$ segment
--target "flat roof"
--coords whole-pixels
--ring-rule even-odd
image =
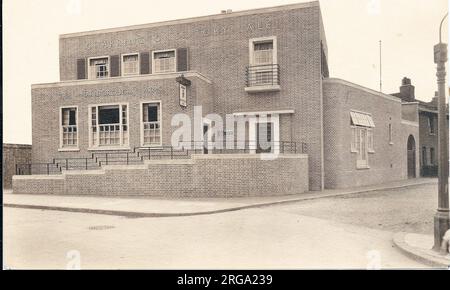
[[[342,79],[336,78],[326,78],[322,81],[325,83],[334,83],[348,86],[357,89],[364,91],[383,98],[399,103],[401,103],[400,99],[391,95],[385,94],[381,92],[353,83]]]
[[[85,36],[106,33],[116,32],[149,28],[164,26],[197,22],[209,20],[215,20],[227,18],[258,14],[274,12],[286,10],[298,9],[312,7],[320,7],[319,1],[311,1],[313,2],[308,2],[284,5],[271,7],[252,9],[226,13],[215,14],[211,15],[194,17],[182,19],[157,22],[145,24],[126,26],[114,28],[101,29],[97,30],[62,34],[59,37],[60,39],[65,38],[69,38]]]

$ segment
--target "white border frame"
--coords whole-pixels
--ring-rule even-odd
[[[122,77],[135,76],[140,74],[140,56],[139,52],[136,52],[132,53],[127,53],[121,54],[121,60],[120,64],[121,64],[120,68],[121,74],[120,74]],[[138,56],[137,65],[137,73],[135,74],[127,74],[125,75],[123,70],[124,66],[124,56],[129,56],[131,55],[136,55]]]
[[[140,103],[140,107],[139,111],[140,115],[139,119],[140,125],[140,147],[143,148],[155,148],[162,147],[163,131],[162,109],[162,101],[160,100],[150,100],[146,101],[141,101]],[[160,122],[160,144],[158,145],[144,145],[144,140],[143,111],[143,104],[148,104],[151,103],[158,103],[159,105],[159,110],[158,115]]]
[[[59,109],[59,126],[58,124],[59,130],[59,146],[58,151],[62,152],[67,151],[79,151],[79,123],[79,110],[78,105],[75,105],[71,106],[60,106]],[[68,109],[71,108],[75,108],[76,110],[76,116],[77,136],[77,145],[72,147],[64,147],[63,144],[62,120],[62,110],[64,109]]]
[[[170,48],[172,49],[168,49],[158,50],[152,51],[151,57],[152,56],[151,60],[152,66],[152,74],[160,74],[177,72],[178,68],[177,67],[177,49],[175,48]],[[166,52],[168,51],[174,51],[174,59],[175,57],[174,66],[174,71],[172,72],[155,72],[155,68],[154,55],[155,53]]]
[[[118,102],[114,103],[108,103],[92,104],[88,104],[88,126],[89,138],[88,150],[121,150],[130,149],[131,135],[130,130],[129,117],[130,107],[128,102]],[[99,106],[113,106],[115,105],[119,106],[119,114],[120,130],[122,130],[122,105],[127,105],[127,123],[128,129],[127,127],[128,135],[128,144],[121,145],[115,146],[99,146],[98,143],[95,147],[92,143],[91,129],[92,125],[92,116],[91,111],[92,107],[96,107],[97,129],[99,125],[98,118],[99,118],[98,109]],[[97,130],[97,140],[99,144],[99,130]],[[123,143],[122,137],[122,133],[120,136],[120,142]]]
[[[87,62],[86,66],[87,70],[88,80],[96,80],[107,79],[111,77],[110,72],[111,74],[110,56],[96,56],[94,57],[89,57],[87,58]],[[107,58],[108,60],[108,77],[104,78],[91,78],[90,67],[90,61],[93,59],[99,59],[101,58]]]

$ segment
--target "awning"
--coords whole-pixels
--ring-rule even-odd
[[[351,111],[350,114],[353,125],[358,126],[371,127],[371,128],[375,127],[375,125],[373,121],[372,116],[369,114],[359,112]]]

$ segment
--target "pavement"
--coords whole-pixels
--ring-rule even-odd
[[[450,269],[450,254],[442,254],[433,250],[432,248],[434,244],[434,238],[432,235],[428,235],[413,233],[399,232],[394,235],[393,240],[395,246],[399,249],[407,256],[426,265],[437,268]]]
[[[404,252],[400,246],[421,246],[426,252],[430,247],[430,234],[423,231],[428,225],[409,227],[394,222],[413,223],[424,220],[423,215],[429,216],[429,212],[425,211],[416,217],[410,217],[411,212],[425,207],[434,210],[433,201],[437,179],[414,179],[374,186],[306,193],[296,195],[272,197],[166,199],[153,197],[118,197],[14,194],[10,191],[4,191],[4,231],[5,267],[15,269],[59,269],[63,268],[104,269],[227,269],[237,268],[254,269],[362,269],[416,269],[445,266]],[[394,234],[401,229],[413,229],[421,232],[413,234]],[[404,207],[404,211],[399,211],[399,203]]]
[[[387,183],[379,185],[342,189],[326,190],[318,192],[311,192],[294,195],[261,197],[217,198],[201,198],[167,199],[159,197],[145,197],[131,196],[111,197],[101,196],[28,194],[15,194],[5,189],[3,196],[3,206],[7,207],[50,210],[77,212],[133,217],[167,217],[200,215],[220,213],[245,209],[292,203],[301,201],[340,196],[350,195],[374,191],[380,191],[390,189],[404,188],[426,184],[432,184],[437,183],[437,179],[419,178]]]

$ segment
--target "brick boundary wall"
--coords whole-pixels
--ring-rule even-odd
[[[33,175],[29,176],[13,176],[13,192],[30,194],[37,193],[83,195],[122,196],[128,195],[159,196],[170,198],[189,197],[220,197],[267,196],[284,195],[302,193],[308,191],[308,156],[303,154],[281,155],[273,159],[262,159],[261,155],[241,154],[213,154],[209,155],[193,155],[191,159],[177,160],[150,160],[141,165],[114,165],[104,166],[101,170],[81,171],[66,171],[62,175],[48,176]]]
[[[15,173],[15,165],[18,163],[27,163],[31,161],[31,157],[32,147],[31,145],[21,144],[13,144],[3,143],[3,155],[2,164],[3,184],[3,188],[10,189],[12,186],[12,177]]]

